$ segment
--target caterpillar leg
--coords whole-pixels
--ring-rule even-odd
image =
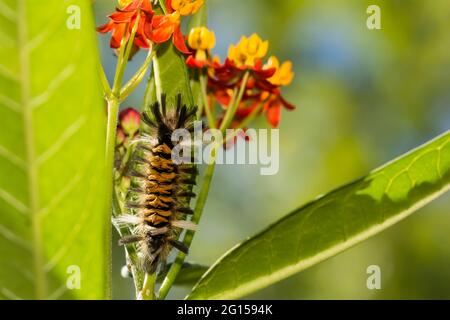
[[[126,236],[120,239],[119,241],[119,245],[124,245],[131,244],[139,242],[143,240],[143,237],[138,235],[129,235],[131,236]]]

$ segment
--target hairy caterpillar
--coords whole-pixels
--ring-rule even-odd
[[[194,214],[189,205],[191,198],[195,197],[192,188],[196,181],[197,170],[194,164],[176,164],[172,158],[172,151],[176,144],[172,140],[172,133],[178,129],[184,129],[193,132],[193,123],[197,110],[196,106],[188,109],[186,105],[182,105],[181,96],[178,94],[176,108],[167,109],[165,95],[161,99],[161,104],[156,103],[150,108],[154,118],[145,113],[141,114],[143,122],[148,128],[147,133],[141,135],[136,145],[132,160],[134,169],[130,173],[132,183],[128,193],[127,207],[131,212],[116,218],[117,223],[132,226],[133,234],[120,239],[120,244],[124,245],[134,243],[138,244],[140,268],[149,274],[156,271],[159,265],[165,262],[170,251],[174,247],[183,252],[187,253],[188,249],[185,245],[177,240],[182,229],[194,229],[196,225],[185,219],[187,215]]]

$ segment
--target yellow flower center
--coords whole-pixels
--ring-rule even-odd
[[[188,44],[191,49],[197,50],[196,55],[196,59],[202,61],[207,60],[207,54],[211,49],[215,47],[216,41],[215,34],[211,31],[204,27],[198,27],[192,29],[189,34],[188,39]]]
[[[196,13],[204,3],[204,0],[173,0],[171,4],[173,10],[177,11],[183,16],[191,15]]]
[[[237,66],[242,67],[240,66],[254,67],[257,60],[264,58],[267,53],[269,45],[269,41],[264,41],[256,34],[254,34],[248,38],[243,36],[240,41],[236,46],[231,45],[229,49],[228,58],[234,62]]]
[[[282,86],[286,86],[290,84],[293,80],[294,76],[294,72],[292,70],[293,65],[291,61],[287,61],[280,65],[279,60],[275,56],[271,56],[268,61],[264,68],[267,69],[275,68],[276,70],[275,74],[270,78],[269,77],[268,81],[275,85]]]
[[[134,1],[132,0],[118,0],[118,3],[121,8],[125,7],[132,3]]]

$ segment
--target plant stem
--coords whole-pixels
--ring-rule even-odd
[[[129,39],[128,41],[123,41],[119,50],[119,54],[113,86],[111,92],[105,92],[106,96],[108,111],[105,158],[106,164],[106,177],[107,181],[106,198],[107,204],[106,204],[108,219],[106,226],[105,245],[105,254],[109,259],[107,269],[106,283],[107,289],[107,297],[112,298],[112,288],[111,284],[112,272],[112,263],[111,259],[112,255],[112,226],[111,219],[113,204],[114,174],[113,176],[116,137],[118,116],[120,104],[120,95],[121,87],[125,70],[131,50],[139,21],[139,16],[138,16]]]
[[[99,62],[97,67],[99,76],[102,86],[104,94],[104,97],[107,98],[111,95],[112,92],[107,78],[104,70],[101,64],[101,62]]]
[[[248,124],[250,124],[260,112],[261,111],[263,107],[263,103],[262,103],[250,113],[239,125],[234,131],[232,135],[230,137],[226,137],[226,141],[225,139],[224,143],[225,144],[232,140],[239,134],[240,130],[246,128]]]
[[[143,64],[135,74],[123,87],[121,91],[120,96],[121,101],[124,101],[131,93],[140,83],[145,75],[152,61],[152,60],[156,53],[156,49],[152,47],[149,51],[149,52]]]
[[[209,127],[213,129],[216,128],[216,122],[213,114],[211,108],[214,106],[210,106],[208,102],[207,87],[207,79],[206,75],[202,74],[200,76],[200,84],[202,96],[202,104],[203,108],[201,109],[204,109],[207,116],[208,123]]]
[[[112,229],[111,222],[112,202],[113,186],[114,184],[113,177],[114,155],[116,135],[116,125],[118,116],[119,104],[118,99],[110,99],[108,102],[108,118],[107,131],[106,154],[106,166],[107,188],[106,193],[107,205],[108,223],[107,221],[105,240],[107,243],[105,244],[106,256],[111,257],[112,255]],[[107,272],[110,278],[112,274],[112,261],[109,257]],[[112,292],[111,286],[108,289],[109,298],[111,298]]]
[[[165,1],[164,0],[160,0],[158,1],[161,8],[164,14],[168,13],[167,12],[167,9],[165,3]]]
[[[232,102],[228,108],[223,121],[220,127],[222,134],[226,132],[224,131],[229,128],[232,122],[236,112],[242,99],[249,79],[250,74],[248,70],[244,75],[238,95],[235,101],[232,101]]]
[[[156,279],[156,273],[152,273],[154,274],[145,274],[145,276],[143,286],[139,296],[139,299],[144,300],[154,300],[155,296],[154,291],[154,287]]]

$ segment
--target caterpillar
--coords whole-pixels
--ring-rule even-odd
[[[138,267],[148,273],[155,273],[159,266],[165,263],[171,250],[175,248],[187,254],[189,249],[177,239],[183,229],[195,229],[196,225],[187,220],[187,216],[192,215],[193,211],[189,206],[190,201],[196,195],[191,191],[196,182],[197,170],[194,164],[177,164],[172,158],[172,150],[178,144],[172,141],[172,133],[178,129],[185,129],[192,133],[195,116],[197,112],[197,107],[190,108],[182,104],[182,96],[178,95],[176,101],[176,107],[168,110],[165,94],[161,98],[161,104],[157,102],[151,106],[152,118],[144,111],[142,115],[142,122],[149,129],[142,133],[136,143],[132,158],[132,168],[129,174],[132,180],[128,193],[126,206],[130,211],[115,220],[118,224],[131,226],[132,234],[119,240],[119,245],[137,244],[139,260]]]

